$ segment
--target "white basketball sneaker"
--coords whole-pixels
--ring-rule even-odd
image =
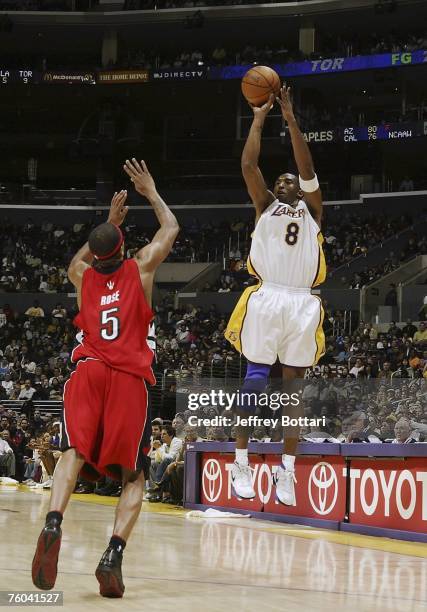
[[[296,506],[295,485],[297,482],[294,470],[289,470],[280,465],[275,473],[273,477],[273,483],[276,487],[276,495],[279,502],[288,506]]]
[[[252,499],[256,496],[252,483],[252,468],[248,465],[243,465],[235,461],[232,467],[231,473],[232,489],[236,496],[245,499]]]

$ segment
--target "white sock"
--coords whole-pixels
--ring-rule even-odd
[[[282,463],[285,469],[287,470],[294,471],[295,457],[295,456],[284,454],[282,456]]]
[[[241,465],[248,465],[248,449],[240,449],[236,448],[235,450],[235,454],[236,462],[240,464]]]

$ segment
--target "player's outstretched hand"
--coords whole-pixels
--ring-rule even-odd
[[[141,195],[148,197],[152,195],[156,192],[155,182],[143,160],[139,163],[134,157],[131,161],[126,159],[126,163],[123,167],[126,172],[135,186],[136,191]]]
[[[267,115],[270,111],[274,104],[275,97],[274,94],[271,94],[268,100],[265,104],[260,107],[257,107],[251,104],[250,105],[253,111],[254,115],[254,117],[263,121]]]
[[[294,118],[293,107],[291,97],[291,88],[286,86],[286,82],[280,90],[280,95],[276,99],[279,104],[281,108],[283,117],[287,121]]]
[[[119,226],[123,223],[128,211],[128,207],[125,204],[127,197],[127,190],[122,190],[119,192],[115,192],[111,202],[110,211],[108,221],[109,222]]]

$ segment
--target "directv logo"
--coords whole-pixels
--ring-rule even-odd
[[[197,71],[178,71],[170,72],[166,71],[164,72],[153,72],[153,79],[182,79],[201,78],[205,75],[203,70],[199,70]]]

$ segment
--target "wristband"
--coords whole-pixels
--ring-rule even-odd
[[[316,191],[319,187],[319,184],[316,173],[313,178],[309,180],[305,180],[300,177],[302,176],[299,176],[299,183],[302,190],[303,191],[307,193],[311,193]]]

